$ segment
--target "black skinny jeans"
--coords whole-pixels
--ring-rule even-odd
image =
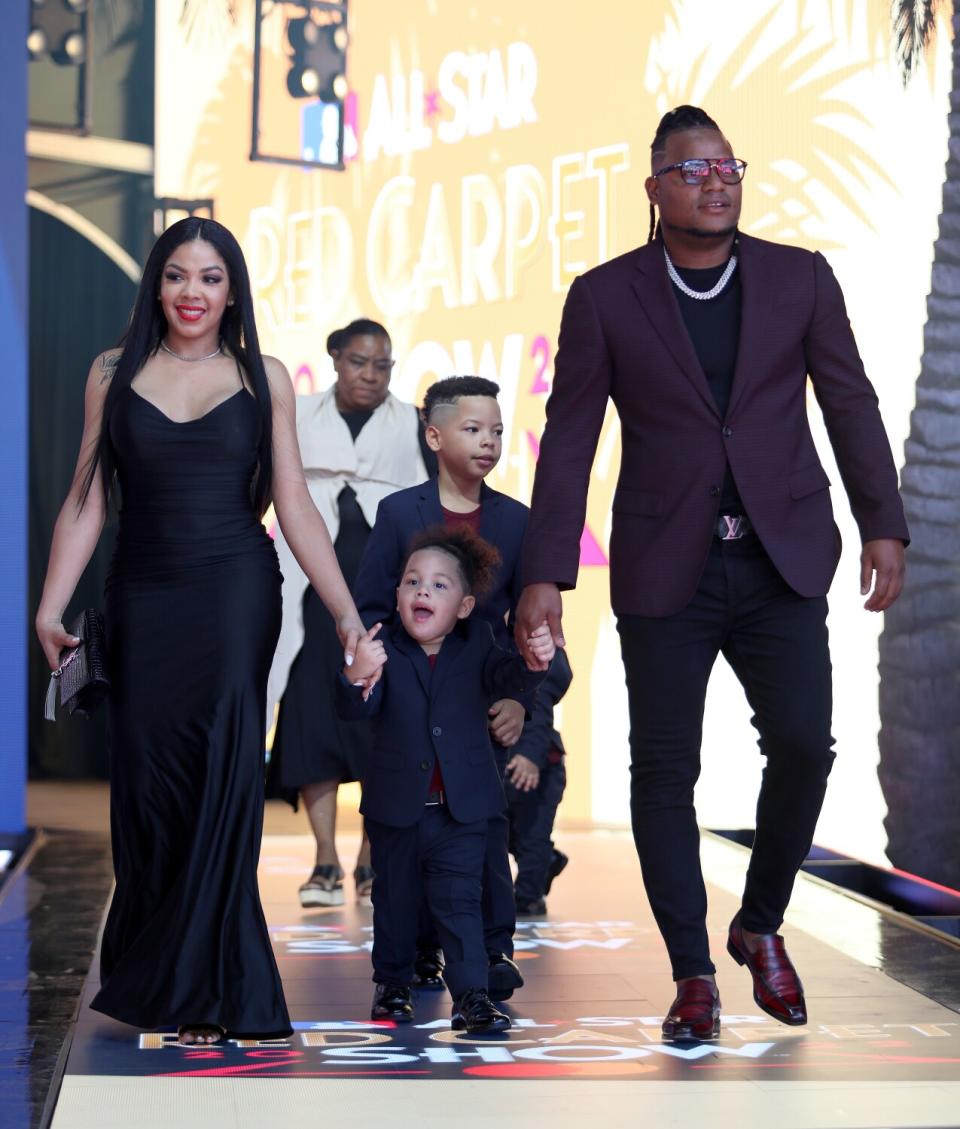
[[[621,614],[618,621],[630,709],[631,809],[634,836],[648,898],[668,950],[675,980],[714,972],[706,928],[706,894],[700,864],[694,790],[699,774],[703,716],[708,678],[718,654],[724,655],[745,690],[766,762],[758,801],[755,839],[742,902],[742,926],[760,934],[779,930],[797,873],[811,845],[833,760],[831,667],[826,624],[827,598],[801,598],[783,580],[753,534],[735,542],[714,540],[699,588],[687,608],[663,619]]]

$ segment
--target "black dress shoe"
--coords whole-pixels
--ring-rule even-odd
[[[509,999],[515,990],[523,986],[524,981],[519,969],[513,960],[506,957],[502,952],[489,953],[488,986],[489,995],[492,1000],[500,1002]]]
[[[549,895],[553,881],[568,865],[569,859],[564,853],[554,848],[553,853],[547,874],[544,890],[544,895]]]
[[[451,1024],[452,1030],[464,1030],[471,1034],[479,1034],[502,1031],[511,1027],[511,1018],[494,1006],[487,992],[482,989],[469,989],[455,1000],[452,1012]]]
[[[697,1041],[709,1041],[718,1038],[720,1033],[720,1001],[717,989],[711,982],[696,977],[678,986],[678,993],[662,1025],[662,1038],[668,1042]]]
[[[442,990],[445,986],[442,977],[444,966],[444,960],[441,950],[433,947],[417,949],[414,967],[414,983],[418,988],[426,990]]]
[[[407,1023],[412,1021],[414,1017],[414,1010],[409,987],[386,982],[382,983],[377,982],[373,1002],[371,1008],[371,1018],[375,1020],[388,1019],[400,1023]]]
[[[547,910],[546,902],[543,897],[529,899],[515,898],[515,906],[517,915],[524,916],[541,916],[546,914]]]

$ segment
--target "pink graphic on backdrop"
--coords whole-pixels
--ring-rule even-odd
[[[585,524],[580,541],[580,567],[607,567],[609,563],[607,555],[590,529],[589,524]],[[539,441],[532,431],[526,430],[526,436],[535,460],[539,458]]]
[[[350,91],[345,98],[343,111],[344,121],[344,163],[347,164],[354,160],[359,154],[359,143],[360,139],[359,124],[358,97],[356,92]]]
[[[530,350],[530,356],[537,364],[535,379],[529,392],[534,395],[550,393],[550,385],[544,378],[544,374],[549,366],[551,353],[550,344],[546,336],[540,335],[533,340]]]
[[[441,108],[439,103],[440,97],[438,90],[430,90],[425,93],[424,98],[424,115],[428,120],[441,114]]]
[[[313,394],[316,390],[315,380],[312,369],[308,364],[300,364],[296,370],[293,380],[294,390],[296,395],[308,395]]]

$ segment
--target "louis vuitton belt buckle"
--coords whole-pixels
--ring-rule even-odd
[[[721,541],[734,541],[742,539],[752,528],[747,517],[743,515],[723,515],[717,517],[716,534]]]

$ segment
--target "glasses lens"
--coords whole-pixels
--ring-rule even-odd
[[[690,159],[682,162],[680,170],[683,180],[689,184],[699,184],[710,175],[710,162],[705,159]]]
[[[728,160],[718,161],[716,165],[717,173],[721,181],[728,184],[732,184],[739,183],[742,178],[745,167],[744,163],[738,160]]]

